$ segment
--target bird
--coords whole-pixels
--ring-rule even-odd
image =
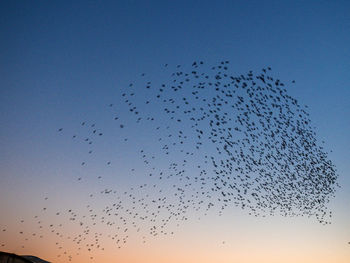
[[[172,71],[161,82],[151,78],[150,74],[142,73],[120,89],[115,99],[111,98],[104,105],[106,123],[88,117],[76,122],[80,128],[74,131],[73,138],[82,138],[73,141],[82,154],[79,168],[82,174],[91,169],[91,173],[99,173],[92,177],[80,176],[72,178],[76,184],[90,183],[98,188],[106,184],[105,188],[87,194],[82,208],[76,210],[66,207],[58,211],[51,211],[49,198],[37,218],[40,232],[31,233],[31,238],[39,238],[42,233],[50,232],[59,241],[56,245],[60,257],[74,260],[61,240],[72,242],[81,251],[91,253],[104,249],[103,239],[107,238],[113,241],[119,250],[126,245],[131,235],[142,232],[141,242],[145,243],[147,238],[176,234],[173,228],[191,219],[194,211],[202,217],[207,215],[208,211],[214,211],[217,216],[223,216],[223,211],[233,206],[254,217],[264,217],[277,214],[288,217],[305,216],[314,217],[321,224],[329,224],[332,216],[327,205],[335,193],[338,175],[335,166],[325,150],[318,142],[316,132],[312,125],[308,108],[303,106],[288,93],[288,84],[272,76],[270,65],[257,72],[251,70],[238,74],[231,73],[230,60],[223,60],[211,65],[199,60],[183,65],[163,64],[162,71]],[[133,186],[125,190],[119,185],[112,185],[105,180],[112,170],[125,171],[126,178],[140,176]],[[60,225],[43,223],[49,212],[61,220]],[[69,229],[69,224],[74,224],[78,232],[63,234],[62,228]],[[133,157],[130,161],[113,161],[122,154]],[[97,157],[105,154],[111,154],[106,160]],[[103,173],[107,167],[109,172],[105,177]],[[121,148],[113,148],[116,141]],[[121,108],[120,112],[115,109],[114,104]],[[22,232],[23,238],[27,238],[27,234]]]

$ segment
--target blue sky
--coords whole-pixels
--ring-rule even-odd
[[[340,189],[332,205],[335,210],[335,226],[329,231],[341,245],[347,240],[339,234],[346,231],[350,242],[349,222],[350,215],[347,210],[350,198],[349,160],[350,102],[350,4],[346,1],[99,1],[3,1],[0,5],[0,79],[0,191],[1,207],[27,210],[24,204],[40,207],[41,192],[49,192],[68,185],[77,173],[97,174],[113,174],[115,170],[110,171],[97,164],[89,170],[81,171],[81,154],[86,148],[71,144],[70,137],[58,136],[57,129],[61,127],[72,133],[78,130],[82,121],[95,122],[107,129],[113,129],[108,122],[112,115],[107,106],[111,103],[120,103],[117,98],[122,89],[132,82],[140,81],[140,74],[144,73],[154,80],[165,78],[162,66],[189,65],[195,60],[202,60],[209,64],[214,64],[224,60],[230,60],[232,74],[242,74],[251,70],[258,71],[267,66],[271,66],[275,75],[286,82],[297,81],[287,89],[289,94],[308,106],[318,137],[325,140],[326,149],[334,150],[329,156],[338,168]],[[126,173],[134,152],[120,143],[116,144],[123,152],[108,146],[114,134],[106,132],[105,152],[99,156],[102,164],[112,153],[121,161],[112,168]],[[129,142],[136,148],[140,140],[147,142],[147,136],[143,137],[134,129],[130,134],[120,134],[134,136],[136,141]],[[131,123],[128,113],[120,109],[119,113],[126,123]],[[120,180],[127,185],[134,184],[132,180],[121,176]],[[22,199],[16,199],[17,188],[24,192]],[[94,189],[95,185],[91,182],[80,190]],[[74,195],[74,189],[67,188],[67,196]],[[187,235],[179,235],[179,240],[185,239]]]

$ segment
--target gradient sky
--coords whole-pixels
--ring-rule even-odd
[[[350,258],[350,160],[350,47],[350,5],[348,1],[105,1],[1,1],[0,7],[0,229],[7,227],[7,232],[0,232],[0,250],[22,254],[32,254],[53,262],[68,262],[67,258],[58,258],[54,235],[48,233],[44,239],[30,239],[22,249],[23,238],[18,234],[19,229],[30,232],[35,227],[33,217],[45,206],[44,196],[50,196],[51,211],[61,210],[70,205],[84,210],[88,193],[105,189],[107,184],[124,189],[137,183],[139,179],[126,176],[131,165],[135,165],[134,150],[139,143],[151,143],[153,137],[145,130],[140,137],[139,131],[118,135],[131,137],[130,148],[116,141],[112,132],[101,142],[100,151],[91,166],[82,168],[80,164],[85,157],[85,148],[70,141],[70,137],[82,121],[93,121],[108,130],[112,129],[108,121],[111,116],[107,104],[118,102],[119,89],[138,79],[143,71],[153,79],[162,78],[161,65],[190,65],[195,59],[214,64],[222,60],[230,60],[233,74],[239,74],[269,66],[280,79],[287,81],[296,80],[296,84],[288,89],[289,94],[308,106],[318,137],[325,140],[325,148],[333,151],[329,156],[338,169],[340,188],[330,205],[334,215],[332,225],[322,226],[313,218],[251,217],[239,209],[227,210],[221,218],[213,213],[199,221],[193,218],[177,228],[174,236],[154,238],[143,244],[135,236],[123,249],[117,250],[106,241],[105,252],[95,254],[96,262],[209,263],[255,262],[346,263]],[[106,180],[97,185],[93,179],[78,183],[75,178],[82,174],[88,178],[100,174],[105,176]],[[81,252],[72,262],[86,262],[90,254]],[[128,114],[120,109],[120,116],[128,124]],[[69,133],[63,137],[56,132],[61,127]],[[48,215],[44,222],[55,222],[58,218]],[[104,164],[112,157],[113,165],[107,169]],[[62,231],[67,234],[75,229],[66,228]],[[103,201],[96,200],[95,206],[103,205]]]

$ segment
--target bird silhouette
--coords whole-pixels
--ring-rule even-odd
[[[336,192],[338,174],[326,151],[319,143],[306,106],[301,106],[297,100],[290,96],[283,82],[272,75],[272,70],[269,66],[256,73],[251,70],[244,74],[236,75],[230,74],[230,60],[225,60],[213,65],[208,65],[202,61],[195,61],[187,65],[176,65],[172,70],[170,64],[165,64],[162,70],[170,71],[166,80],[159,84],[144,73],[140,74],[141,80],[132,82],[119,92],[116,99],[123,100],[122,106],[115,102],[107,104],[111,123],[104,125],[87,119],[80,123],[80,130],[75,131],[73,137],[78,147],[85,149],[83,145],[87,143],[89,158],[82,153],[81,170],[87,170],[94,161],[98,162],[98,145],[109,139],[120,140],[130,148],[135,138],[127,136],[138,131],[137,137],[149,139],[156,137],[150,148],[148,143],[137,145],[141,148],[134,153],[129,176],[133,176],[143,170],[146,182],[126,189],[108,186],[101,190],[86,195],[87,205],[82,209],[65,208],[60,211],[50,211],[47,204],[35,219],[39,227],[38,232],[30,233],[18,232],[26,238],[42,238],[48,228],[57,241],[56,247],[59,252],[58,257],[66,257],[70,262],[74,255],[63,244],[67,241],[72,242],[78,251],[84,250],[90,252],[106,249],[103,240],[111,240],[119,250],[126,245],[131,235],[140,235],[143,244],[148,237],[174,235],[174,227],[190,219],[194,211],[202,216],[217,207],[217,215],[222,216],[225,209],[236,207],[255,217],[279,214],[287,217],[312,216],[322,224],[329,224],[332,216],[327,205]],[[77,183],[81,184],[88,180],[100,187],[106,177],[100,174],[93,179],[78,175]],[[60,225],[42,222],[49,213],[59,218]],[[110,156],[103,164],[118,171],[117,165]],[[114,111],[114,104],[124,108],[127,115]],[[76,234],[66,231],[72,224],[77,230]],[[109,231],[103,232],[105,226]],[[63,128],[57,130],[62,133]]]

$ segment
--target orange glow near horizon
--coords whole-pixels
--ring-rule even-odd
[[[283,220],[275,218],[265,219],[258,219],[240,215],[243,220],[237,220],[232,226],[226,218],[209,218],[203,219],[197,223],[191,221],[178,229],[177,233],[170,237],[156,237],[147,239],[147,243],[142,243],[140,239],[132,238],[126,246],[120,249],[116,249],[112,242],[104,242],[105,250],[96,250],[92,253],[85,250],[75,251],[69,249],[69,243],[65,243],[60,254],[65,251],[73,256],[71,262],[80,263],[92,262],[165,263],[210,263],[214,262],[223,263],[239,262],[244,263],[277,263],[281,262],[288,263],[347,263],[350,255],[350,251],[346,244],[338,242],[341,238],[333,235],[334,227],[311,225],[307,219],[289,219]],[[64,263],[70,262],[68,257],[64,255],[57,257],[58,250],[53,244],[58,241],[56,235],[47,236],[45,240],[29,240],[25,242],[25,249],[16,244],[16,239],[11,240],[9,232],[5,237],[9,242],[4,251],[21,255],[29,254],[34,255],[51,262]]]

